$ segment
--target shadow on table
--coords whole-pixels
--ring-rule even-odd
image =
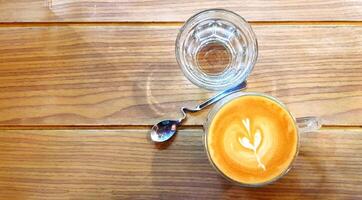
[[[182,106],[193,108],[200,101],[196,99],[200,99],[207,98],[203,96],[203,91],[190,83],[183,75],[177,65],[174,65],[170,63],[161,63],[159,64],[151,64],[144,67],[146,77],[144,81],[136,82],[133,88],[134,91],[141,91],[144,98],[140,98],[138,97],[133,99],[136,105],[139,105],[142,110],[142,115],[148,117],[153,120],[147,121],[153,123],[166,119],[179,119],[182,115],[180,110]],[[191,118],[188,120],[192,120],[196,118]]]

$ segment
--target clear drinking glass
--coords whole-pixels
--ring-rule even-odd
[[[295,118],[292,114],[283,103],[279,100],[273,97],[266,94],[253,92],[237,92],[230,95],[219,101],[210,111],[206,121],[204,124],[204,129],[205,133],[204,138],[204,144],[206,152],[210,162],[216,171],[218,171],[222,176],[228,180],[241,186],[250,187],[259,187],[273,182],[279,179],[285,175],[291,168],[294,161],[297,156],[299,151],[300,141],[300,133],[305,132],[310,132],[321,128],[321,124],[320,120],[316,117],[309,117]],[[294,120],[294,126],[297,127],[297,139],[298,137],[297,145],[297,149],[292,162],[290,163],[288,167],[283,170],[283,172],[273,179],[267,181],[262,183],[256,184],[250,184],[239,182],[235,180],[231,177],[229,177],[219,169],[217,165],[214,163],[209,151],[208,146],[208,136],[209,128],[215,116],[220,109],[229,102],[239,97],[248,96],[259,96],[267,98],[276,103],[280,105]]]
[[[177,61],[186,77],[193,83],[200,87],[211,90],[221,90],[238,85],[245,80],[251,72],[256,62],[258,53],[257,39],[250,25],[240,16],[233,12],[221,9],[209,9],[201,12],[193,16],[184,24],[179,33],[176,40],[176,55]]]

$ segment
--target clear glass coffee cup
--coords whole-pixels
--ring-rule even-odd
[[[182,27],[177,37],[175,47],[176,59],[184,74],[192,83],[202,88],[212,90],[223,90],[237,85],[245,81],[251,72],[256,62],[258,54],[258,47],[256,37],[251,27],[242,17],[235,13],[227,10],[219,9],[209,9],[196,14],[186,21]]]
[[[210,111],[206,121],[204,124],[204,132],[205,130],[204,141],[205,149],[210,162],[214,168],[221,175],[228,180],[241,186],[250,187],[258,187],[266,185],[274,182],[284,176],[291,168],[294,161],[297,156],[299,151],[300,141],[300,133],[307,132],[311,132],[320,129],[321,125],[320,120],[316,117],[309,117],[295,118],[285,105],[279,100],[273,97],[266,94],[261,93],[245,92],[237,92],[230,95],[219,101]],[[216,114],[226,105],[230,102],[237,99],[241,98],[251,96],[262,97],[267,99],[279,106],[283,109],[292,120],[292,126],[296,127],[297,132],[295,132],[297,140],[296,150],[291,161],[278,175],[271,179],[264,182],[253,184],[243,182],[239,181],[227,174],[220,168],[211,155],[210,150],[208,138],[210,130],[209,131],[210,126],[213,121]],[[241,111],[235,110],[235,112],[243,112]]]

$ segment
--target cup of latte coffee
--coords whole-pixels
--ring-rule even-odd
[[[229,180],[243,186],[255,187],[262,186],[275,181],[287,173],[290,169],[298,153],[300,132],[312,131],[320,128],[320,124],[318,119],[314,117],[308,117],[295,119],[284,104],[276,98],[263,94],[259,93],[237,92],[225,98],[216,104],[210,112],[207,120],[204,126],[205,132],[205,148],[210,162],[219,173]]]

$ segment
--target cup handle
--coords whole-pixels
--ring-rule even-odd
[[[319,118],[315,117],[299,117],[301,118],[296,118],[297,125],[301,133],[306,132],[311,132],[320,129],[322,125],[321,124],[321,120]]]

